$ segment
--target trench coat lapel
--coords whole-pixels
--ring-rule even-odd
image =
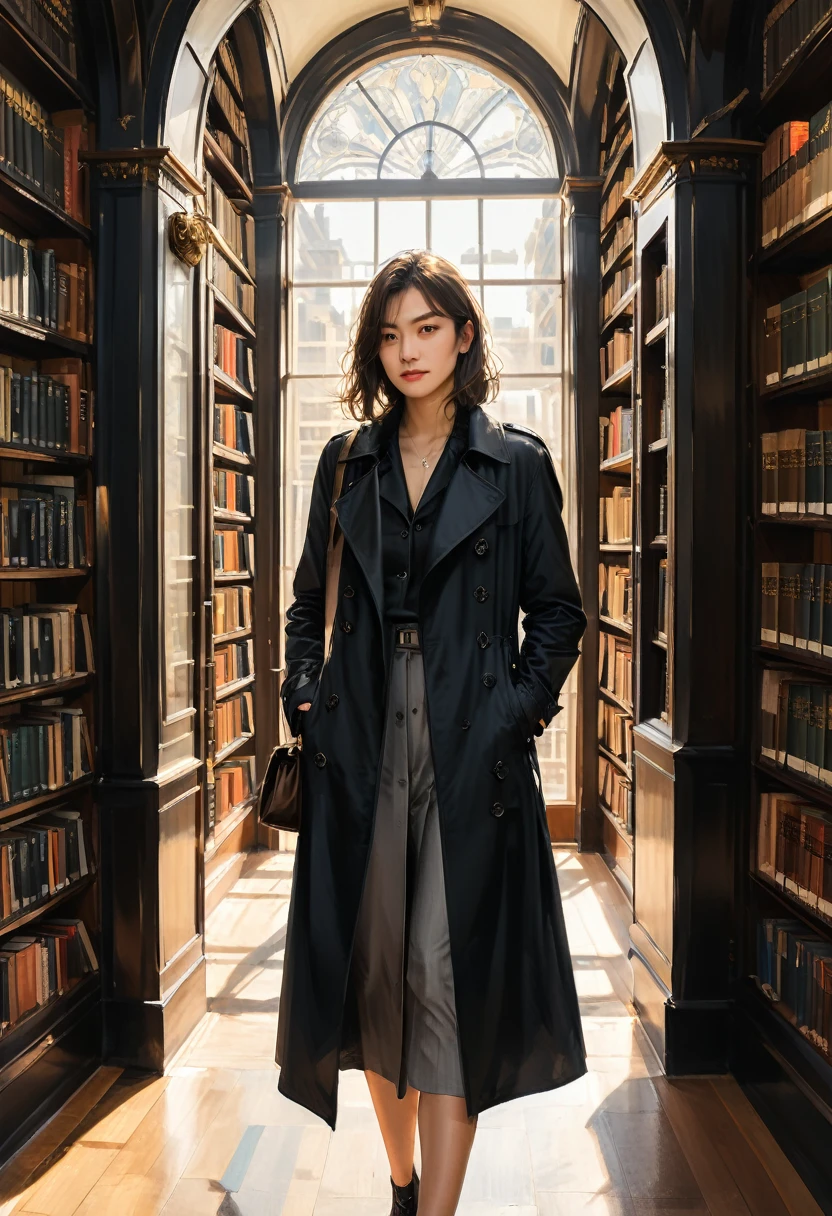
[[[384,619],[384,587],[383,576],[381,518],[379,492],[378,464],[377,460],[368,473],[363,476],[338,501],[335,509],[346,542],[350,547],[367,581],[380,621]]]
[[[440,506],[428,550],[428,554],[423,576],[423,582],[432,569],[452,550],[493,514],[506,497],[504,491],[472,470],[463,456],[454,470]]]

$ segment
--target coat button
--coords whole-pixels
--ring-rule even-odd
[[[501,817],[504,813],[505,808],[501,802],[497,801],[492,804],[491,812],[494,817]]]
[[[464,730],[468,730],[470,727],[470,721],[466,718],[462,720],[461,727]]]
[[[348,598],[352,598],[355,593],[353,588],[348,584],[343,591],[343,596]]]
[[[490,644],[490,637],[482,630],[477,636],[476,640],[480,648],[487,648]]]
[[[353,628],[353,624],[348,620],[343,620],[341,623],[341,627],[342,631],[348,634],[352,632]]]
[[[487,600],[489,593],[484,586],[478,586],[473,593],[476,600],[481,603]]]
[[[415,530],[417,531],[421,531],[423,526],[420,522],[415,525]]]
[[[325,705],[328,709],[332,709],[336,707],[339,702],[339,698],[337,694],[333,693],[327,698]]]
[[[404,529],[400,532],[400,536],[403,538],[407,538],[409,534],[409,530],[408,529]]]
[[[407,571],[397,572],[397,576],[399,579],[403,579],[407,578]]]
[[[498,780],[504,780],[508,772],[508,768],[502,761],[498,761],[493,768],[492,771]]]
[[[482,677],[482,683],[488,688],[493,687],[496,683],[496,677],[493,673],[487,672]]]
[[[319,752],[314,755],[314,762],[317,767],[321,768],[325,766],[326,762],[326,758],[324,753]]]
[[[485,537],[481,537],[475,542],[474,549],[475,553],[480,556],[484,555],[488,549],[488,543]]]

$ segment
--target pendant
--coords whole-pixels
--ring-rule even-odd
[[[425,468],[429,468],[429,463],[427,459],[426,458],[422,458],[422,463]]]

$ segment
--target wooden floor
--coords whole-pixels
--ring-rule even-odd
[[[103,1067],[0,1175],[0,1216],[35,1212],[48,1216],[388,1216],[390,1206],[388,1169],[362,1074],[342,1073],[338,1130],[333,1135],[322,1122],[277,1094],[273,1058],[291,867],[288,854],[259,853],[210,920],[207,938],[211,1008],[165,1076],[149,1078]],[[629,981],[623,909],[614,883],[599,857],[556,853],[589,1055],[589,1073],[562,1090],[501,1106],[482,1115],[459,1212],[463,1216],[641,1216],[645,1213],[710,1213],[714,1216],[812,1216],[820,1211],[730,1077],[668,1082],[663,1078],[628,1004]]]

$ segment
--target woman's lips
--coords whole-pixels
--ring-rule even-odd
[[[401,378],[410,381],[414,381],[419,379],[428,373],[425,371],[409,371],[401,374]]]

